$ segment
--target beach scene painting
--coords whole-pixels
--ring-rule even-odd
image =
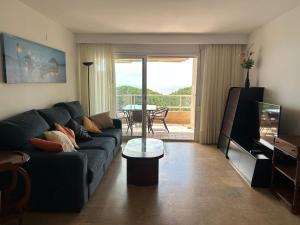
[[[4,81],[7,83],[66,83],[66,71],[65,52],[52,48],[27,40],[14,36],[9,34],[3,33],[1,39],[3,63],[3,69]]]

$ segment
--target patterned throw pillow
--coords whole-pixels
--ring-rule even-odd
[[[52,141],[58,143],[62,145],[64,153],[65,152],[72,152],[76,151],[72,143],[68,137],[63,133],[60,131],[47,131],[43,133],[48,141]]]
[[[70,119],[70,120],[67,124],[66,126],[74,131],[76,140],[79,141],[85,141],[92,140],[92,137],[91,137],[86,129],[76,121],[72,119]]]
[[[73,145],[76,149],[79,149],[79,147],[76,142],[75,138],[75,134],[73,130],[69,128],[63,126],[59,124],[55,123],[54,126],[55,124],[55,129],[62,132],[63,133],[69,138]]]
[[[83,119],[83,124],[85,128],[88,132],[99,134],[102,133],[101,131],[94,122],[89,119],[88,117],[84,116]]]
[[[105,113],[101,113],[91,116],[92,121],[96,124],[99,129],[114,128],[114,125],[112,120],[110,116],[109,117],[109,112],[103,112]]]
[[[38,149],[47,152],[62,152],[63,150],[63,146],[61,144],[51,141],[44,140],[39,138],[31,138],[31,144]]]

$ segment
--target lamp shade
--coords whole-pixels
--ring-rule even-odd
[[[90,66],[94,63],[92,62],[83,62],[83,65],[88,66]]]

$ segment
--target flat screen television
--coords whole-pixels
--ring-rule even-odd
[[[258,102],[259,118],[259,125],[260,141],[263,142],[267,142],[273,145],[274,143],[274,138],[277,137],[280,131],[280,123],[281,107],[282,106],[263,102]]]

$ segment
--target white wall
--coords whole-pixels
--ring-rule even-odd
[[[163,56],[161,55],[170,56],[177,56],[175,55],[184,56],[198,56],[200,51],[199,45],[191,44],[114,44],[113,47],[113,51],[115,54],[119,54],[144,56],[144,55],[151,56],[158,56],[156,55]]]
[[[64,51],[66,54],[66,63],[67,83],[59,84],[4,84],[1,75],[0,84],[0,119],[28,110],[35,108],[42,108],[47,107],[57,102],[62,101],[76,100],[77,98],[76,47],[74,40],[74,35],[68,30],[20,2],[16,0],[1,0],[0,7],[0,32],[4,32],[8,33]],[[2,63],[0,62],[0,68]]]
[[[300,6],[271,21],[250,35],[249,43],[254,43],[253,48],[257,62],[257,68],[253,71],[257,78],[258,85],[266,88],[265,93],[265,101],[282,105],[282,119],[281,123],[282,133],[289,134],[300,134],[300,29],[299,25],[300,19]]]
[[[156,45],[163,44],[173,44],[177,45],[192,44],[248,44],[248,34],[76,34],[76,43],[100,43],[123,44],[128,44],[126,45],[135,44],[152,44]]]

